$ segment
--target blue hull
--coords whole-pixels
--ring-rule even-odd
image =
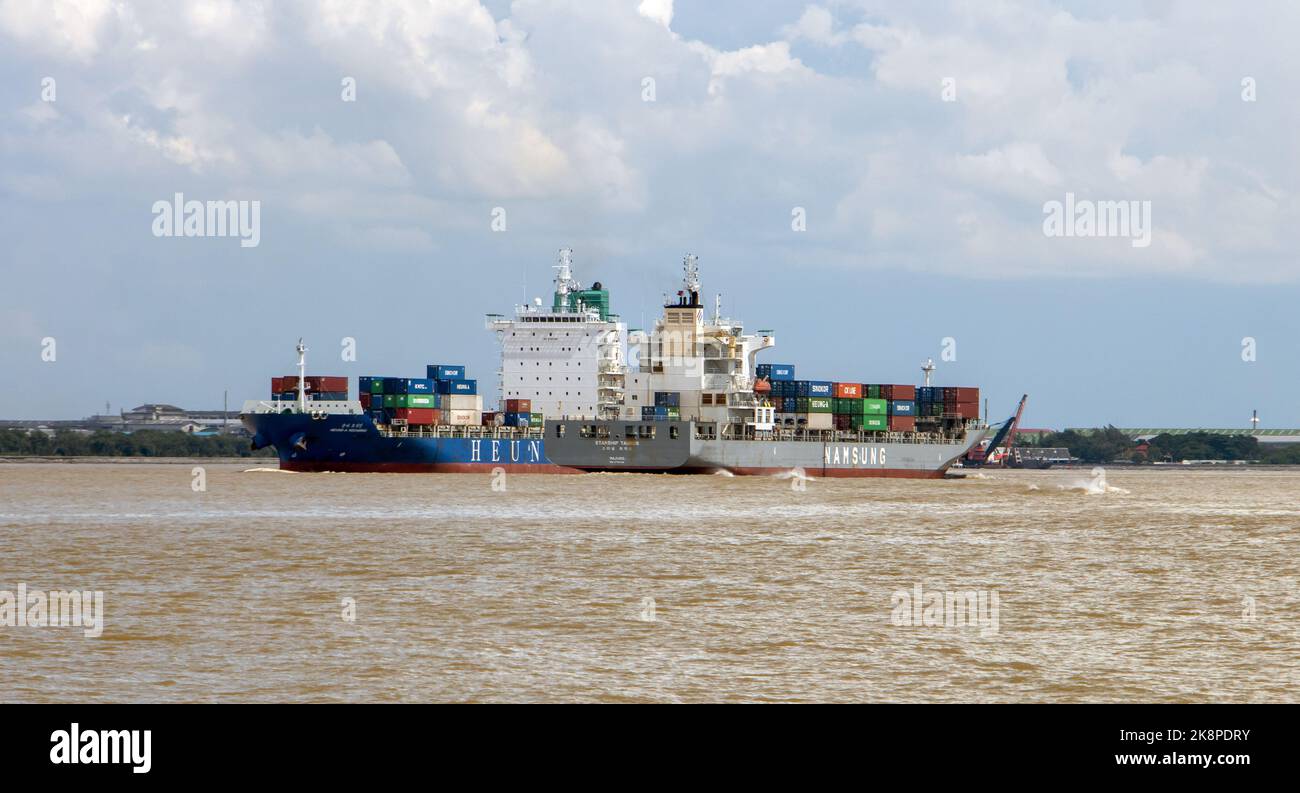
[[[255,413],[242,415],[243,426],[254,436],[254,447],[273,446],[277,451],[282,469],[301,471],[465,473],[487,473],[498,467],[513,472],[538,473],[578,473],[575,469],[555,465],[546,458],[543,439],[528,439],[384,437],[367,415],[330,414],[317,419],[302,413]]]

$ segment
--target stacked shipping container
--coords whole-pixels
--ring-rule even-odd
[[[303,390],[307,399],[314,401],[346,401],[348,397],[348,381],[346,377],[334,376],[307,376],[303,381]],[[271,384],[271,398],[283,401],[297,401],[299,378],[296,374],[291,376],[273,377]]]
[[[481,399],[477,394],[477,381],[465,379],[465,366],[436,364],[426,367],[426,378],[416,378],[363,376],[358,378],[359,398],[375,423],[420,426],[445,424],[458,425],[480,425],[483,420]]]
[[[793,380],[794,366],[773,364],[757,366],[757,375],[768,380],[770,401],[777,411],[777,424],[815,429],[915,431],[918,418],[959,417],[965,419],[979,418],[979,392],[977,388],[922,388],[912,385]]]

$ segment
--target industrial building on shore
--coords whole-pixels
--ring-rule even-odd
[[[202,436],[225,434],[238,435],[247,434],[240,423],[237,411],[207,410],[186,410],[173,405],[150,403],[114,414],[107,413],[74,420],[0,420],[0,429],[39,431],[50,433],[60,430],[84,432],[107,431],[130,433],[142,430],[176,432]]]
[[[1277,444],[1279,445],[1300,443],[1300,428],[1285,429],[1233,428],[1116,428],[1135,442],[1148,442],[1159,435],[1166,434],[1177,436],[1198,433],[1213,435],[1254,437],[1261,445]],[[1067,431],[1088,434],[1095,431],[1095,428],[1068,428]]]

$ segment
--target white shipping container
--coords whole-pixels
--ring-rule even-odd
[[[833,414],[829,413],[809,413],[807,414],[801,414],[799,418],[806,418],[807,420],[805,427],[810,430],[828,430],[833,429]]]
[[[482,395],[447,394],[441,396],[441,408],[446,411],[482,411]]]
[[[481,412],[472,410],[443,410],[442,415],[442,420],[444,424],[456,426],[476,426],[481,424]]]

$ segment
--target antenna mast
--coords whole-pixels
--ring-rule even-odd
[[[932,358],[927,360],[923,366],[921,367],[924,374],[925,386],[930,388],[932,375],[936,368]]]
[[[572,278],[572,258],[573,250],[569,248],[563,248],[559,250],[558,263],[552,267],[558,271],[555,278],[555,293],[559,302],[563,305],[565,296],[571,291],[581,290],[581,285]]]
[[[698,257],[693,254],[688,254],[684,257],[683,264],[683,283],[686,291],[690,297],[692,305],[699,305],[698,297],[700,286],[698,264]]]
[[[296,347],[298,357],[298,361],[297,365],[299,370],[298,387],[298,400],[300,412],[306,412],[305,379],[305,354],[307,350],[301,336]]]

